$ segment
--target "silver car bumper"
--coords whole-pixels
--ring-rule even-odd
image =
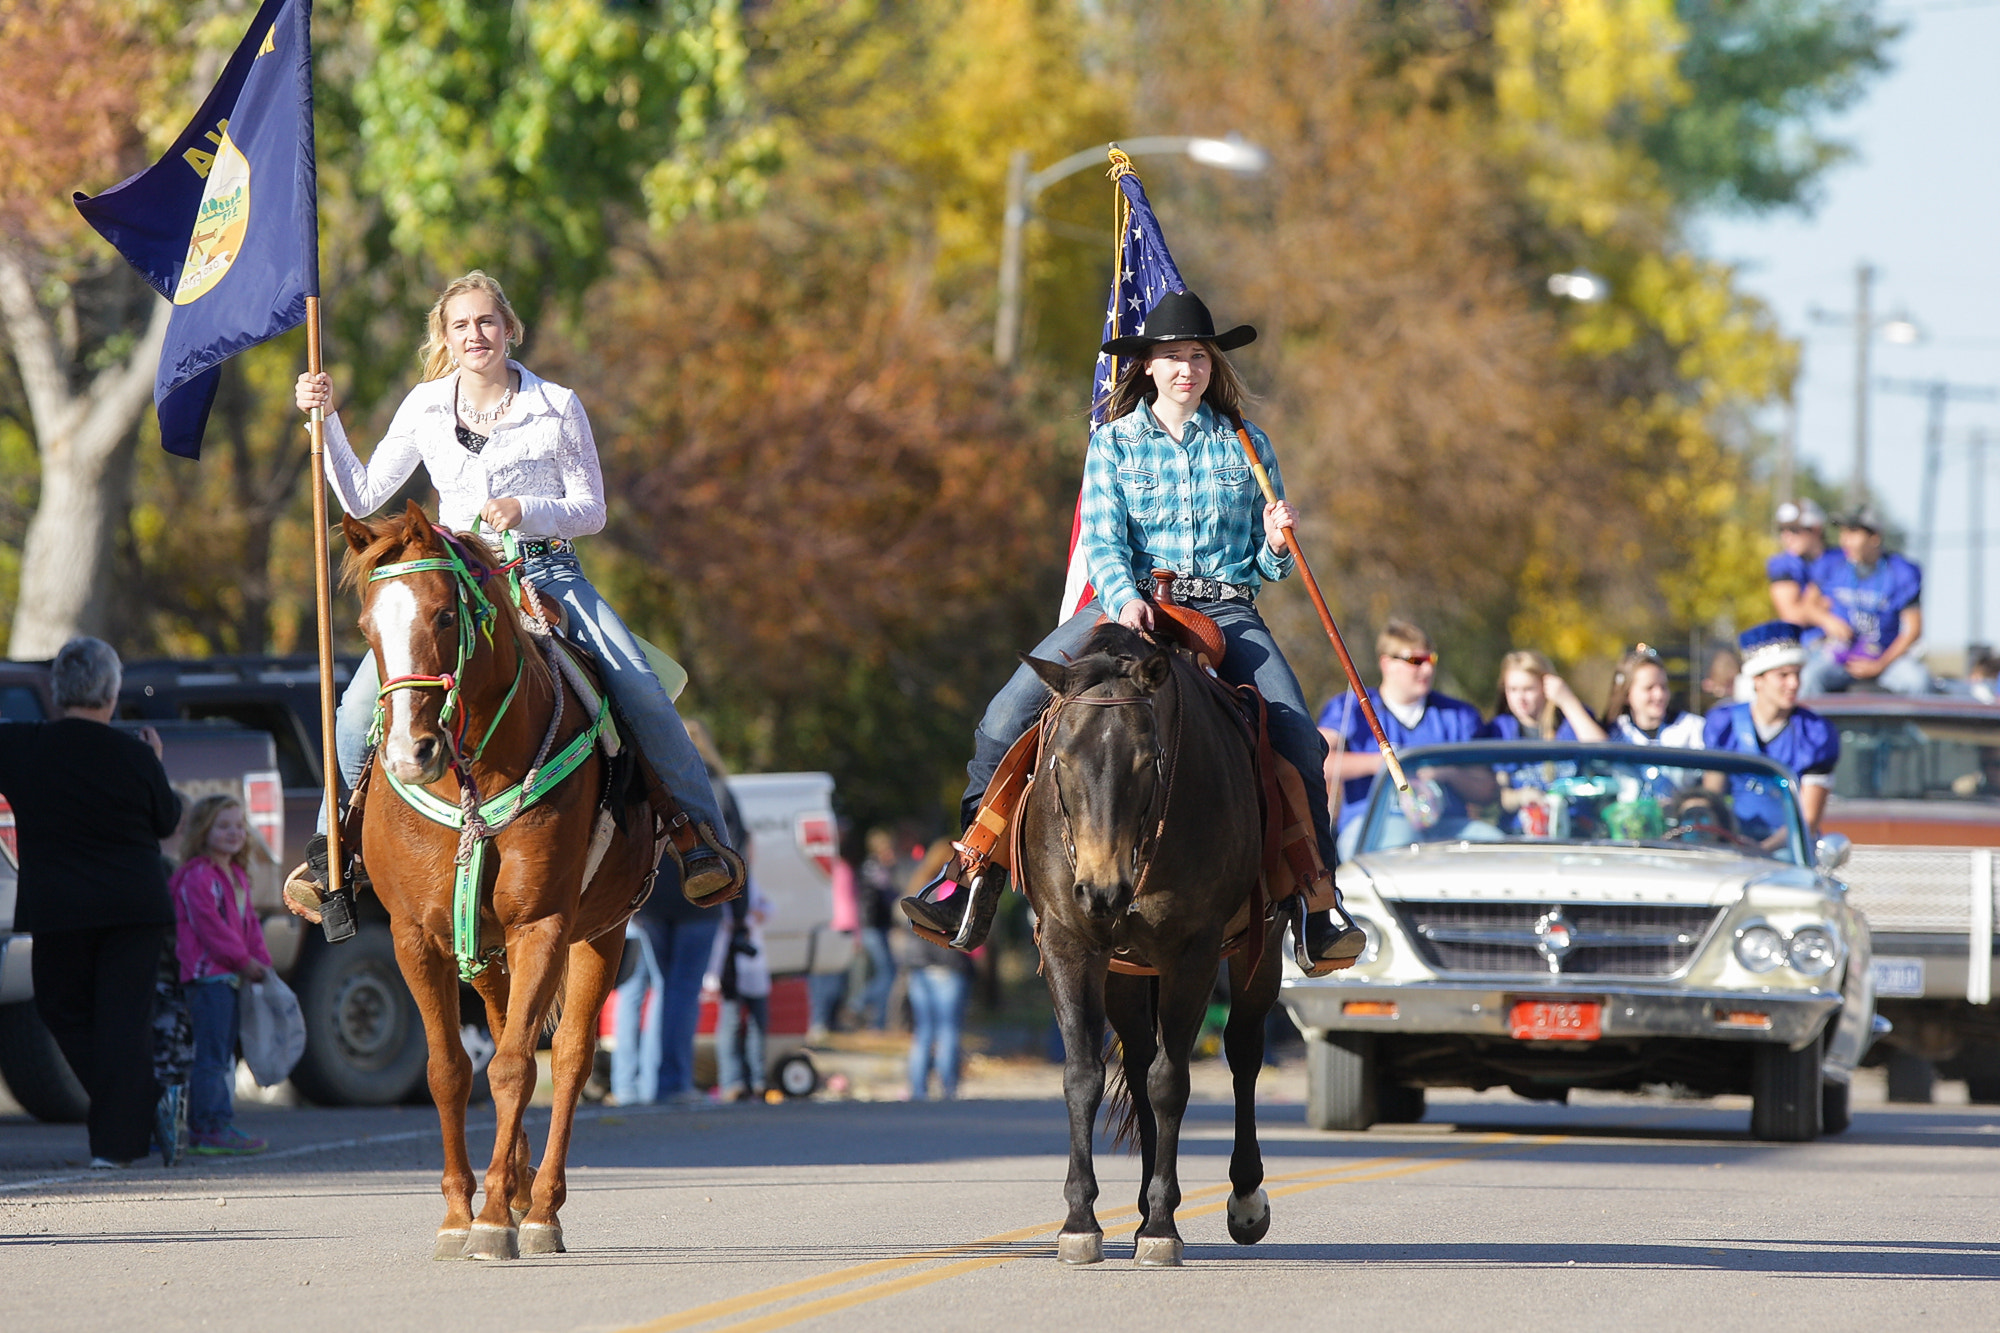
[[[1842,1001],[1836,992],[1815,992],[1670,989],[1630,985],[1537,987],[1438,982],[1365,983],[1292,980],[1286,983],[1281,997],[1300,1028],[1327,1031],[1426,1034],[1460,1034],[1512,1039],[1511,1008],[1520,1001],[1599,1002],[1601,1040],[1665,1037],[1782,1044],[1798,1050],[1815,1038]],[[1394,1005],[1394,1014],[1355,1012],[1356,1005]]]

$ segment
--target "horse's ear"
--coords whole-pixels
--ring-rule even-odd
[[[1165,682],[1171,670],[1171,660],[1166,652],[1157,652],[1136,663],[1130,674],[1144,692],[1150,694],[1157,691]]]
[[[403,516],[405,541],[410,544],[436,545],[436,535],[428,516],[420,504],[414,498],[406,501],[406,508]]]
[[[1034,657],[1022,652],[1019,658],[1039,676],[1050,689],[1059,695],[1066,691],[1069,670],[1067,666]]]
[[[343,513],[341,517],[341,527],[351,551],[358,555],[366,550],[374,540],[374,533],[368,526],[350,515]]]

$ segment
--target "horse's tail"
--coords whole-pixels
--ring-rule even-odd
[[[1113,1147],[1124,1147],[1129,1154],[1137,1154],[1141,1146],[1138,1129],[1138,1114],[1133,1093],[1126,1075],[1122,1042],[1114,1038],[1107,1059],[1112,1067],[1107,1081],[1103,1110],[1104,1121],[1111,1132]]]

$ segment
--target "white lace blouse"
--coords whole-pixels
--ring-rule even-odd
[[[326,419],[328,479],[345,511],[364,517],[384,505],[423,462],[440,497],[440,523],[455,530],[466,530],[489,498],[516,497],[523,508],[518,534],[524,538],[577,537],[599,532],[607,520],[602,476],[591,427],[579,397],[570,390],[542,379],[510,359],[509,366],[520,375],[520,387],[505,417],[493,426],[490,441],[475,455],[457,442],[454,374],[418,385],[402,402],[387,433],[364,466],[355,453],[336,414]]]

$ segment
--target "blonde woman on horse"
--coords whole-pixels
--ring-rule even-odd
[[[1096,596],[1036,648],[1033,657],[1065,662],[1105,614],[1136,631],[1155,629],[1154,606],[1141,594],[1155,568],[1176,570],[1175,599],[1214,619],[1228,643],[1218,674],[1231,685],[1253,683],[1267,702],[1271,744],[1303,778],[1321,856],[1329,868],[1337,862],[1324,783],[1325,747],[1295,676],[1254,606],[1262,582],[1287,577],[1295,563],[1284,529],[1296,523],[1269,439],[1256,426],[1244,423],[1281,499],[1265,505],[1235,433],[1245,391],[1225,352],[1255,340],[1255,330],[1246,324],[1217,335],[1209,310],[1193,293],[1168,293],[1148,312],[1143,333],[1106,342],[1102,350],[1124,360],[1103,424],[1094,430],[1088,449],[1082,498],[1082,545]],[[961,814],[969,829],[1005,753],[1034,723],[1052,696],[1040,676],[1024,664],[992,701],[978,727]],[[902,900],[906,916],[963,949],[977,948],[989,931],[1006,872],[994,866],[969,893],[959,882],[966,870],[957,856],[918,895]],[[1366,941],[1336,901],[1333,911],[1308,915],[1302,952],[1315,962],[1354,958]]]
[[[726,844],[725,825],[704,765],[637,638],[591,585],[578,563],[575,540],[602,530],[606,520],[604,486],[590,422],[576,393],[539,377],[506,354],[524,335],[524,327],[495,279],[476,269],[447,286],[428,314],[423,381],[409,393],[366,464],[358,458],[333,407],[330,376],[305,374],[297,380],[296,399],[300,411],[324,410],[328,479],[346,513],[361,519],[392,498],[422,463],[439,494],[439,522],[452,531],[470,530],[476,518],[494,533],[514,532],[523,561],[519,571],[543,597],[560,605],[563,630],[593,653],[625,726],[671,794],[701,832],[701,844],[683,857],[684,890],[691,899],[706,897],[729,884],[733,872],[712,847]],[[380,683],[378,662],[372,653],[362,659],[340,702],[336,726],[337,761],[350,791],[359,783]],[[327,879],[324,810],[303,871],[323,894]]]

